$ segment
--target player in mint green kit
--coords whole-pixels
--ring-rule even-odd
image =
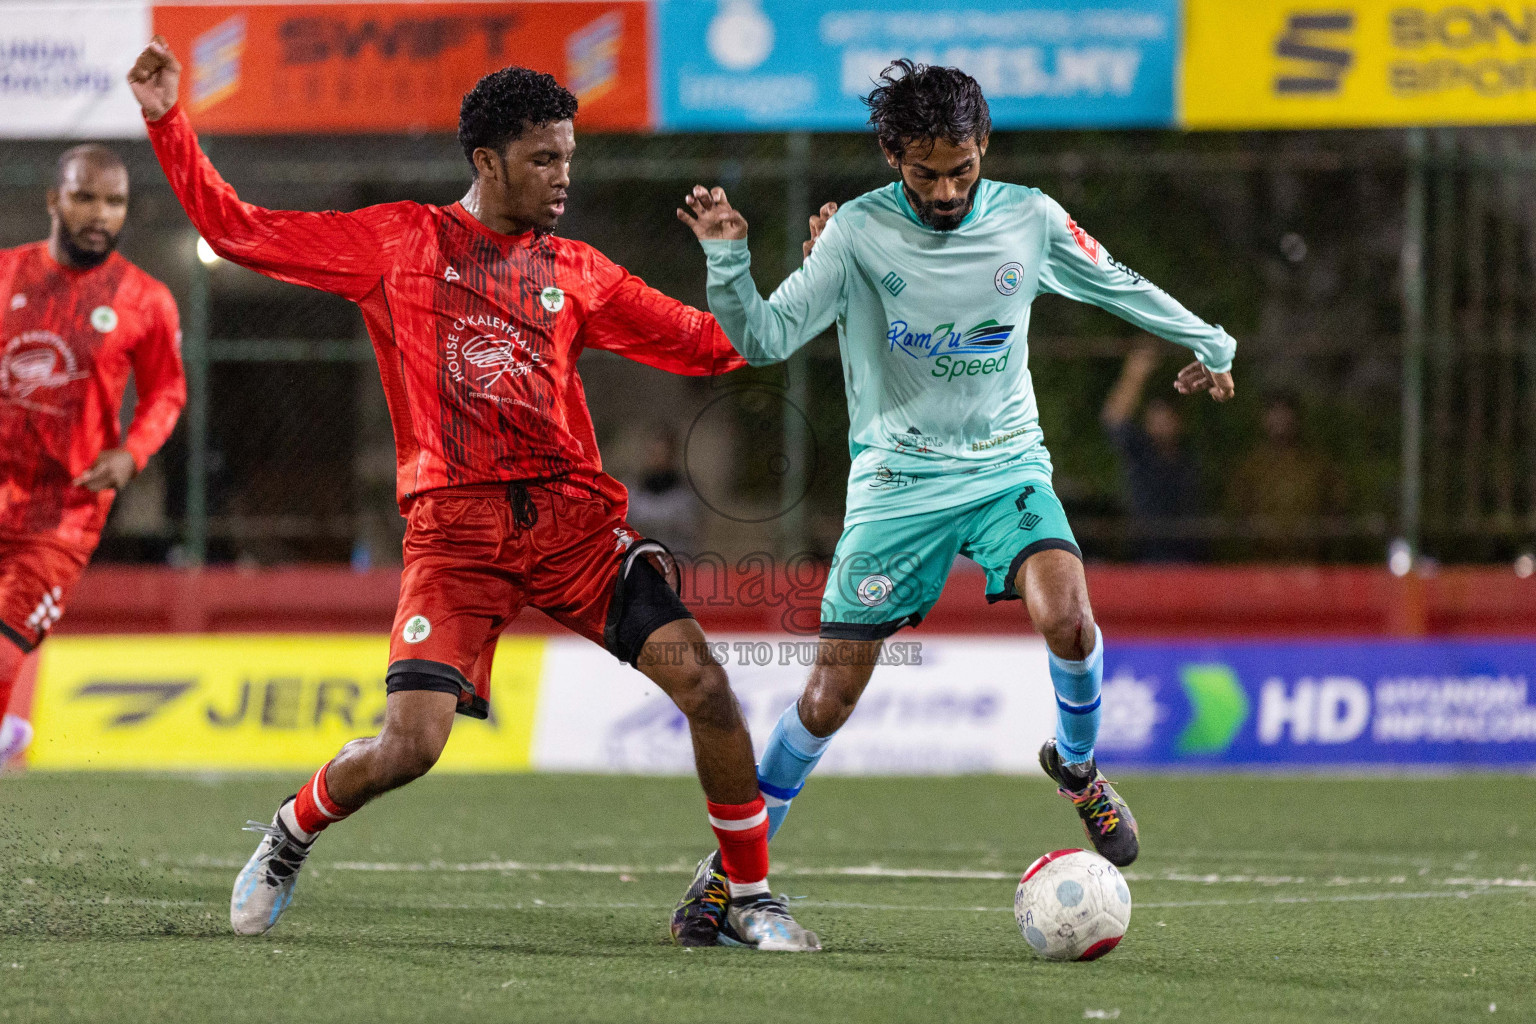
[[[1197,357],[1174,382],[1185,395],[1207,390],[1219,401],[1231,397],[1234,340],[1115,259],[1053,200],[1036,189],[981,179],[991,120],[977,82],[956,69],[900,63],[889,66],[867,101],[880,146],[901,180],[813,218],[807,261],[765,301],[750,276],[745,220],[718,189],[695,188],[679,214],[701,240],[708,260],[708,304],[737,350],[755,366],[783,361],[833,323],[837,323],[849,412],[851,465],[845,521],[822,603],[821,654],[800,700],[786,710],[769,738],[758,771],[773,832],[868,682],[883,640],[905,625],[917,625],[938,599],[957,553],[985,568],[989,602],[1020,598],[1046,643],[1058,708],[1057,734],[1040,749],[1041,765],[1075,806],[1094,848],[1117,865],[1130,864],[1138,854],[1137,826],[1126,804],[1097,770],[1093,750],[1098,728],[1104,640],[1093,619],[1079,550],[1051,483],[1052,467],[1039,424],[1026,344],[1034,296],[1047,291],[1101,306],[1145,330],[1192,349]],[[674,917],[674,934],[730,942],[713,909],[724,884],[717,865],[706,858]]]

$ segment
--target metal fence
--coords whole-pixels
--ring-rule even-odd
[[[1089,557],[1145,556],[1150,537],[1180,539],[1184,556],[1217,560],[1381,561],[1396,538],[1440,561],[1507,560],[1529,549],[1536,534],[1536,330],[1531,298],[1536,262],[1536,137],[1523,128],[1422,132],[1230,133],[1014,133],[997,135],[985,161],[988,176],[1042,187],[1118,257],[1239,338],[1238,398],[1227,406],[1181,399],[1176,404],[1201,491],[1190,515],[1150,523],[1128,514],[1124,472],[1100,422],[1100,408],[1136,336],[1111,315],[1050,297],[1036,302],[1030,359],[1058,487]],[[102,557],[178,561],[396,561],[399,555],[389,423],[360,316],[344,301],[196,258],[196,239],[142,145],[128,147],[136,197],[123,250],[174,288],[182,304],[191,399],[181,427],[153,469],[121,498]],[[754,550],[828,552],[839,530],[847,457],[840,360],[829,334],[782,368],[743,372],[717,381],[683,380],[593,352],[581,364],[608,467],[628,483],[640,482],[674,438],[674,464],[695,494],[687,546],[736,557]],[[587,240],[667,292],[703,304],[703,257],[671,211],[692,183],[723,184],[751,221],[755,277],[765,291],[798,263],[806,216],[824,200],[844,201],[891,179],[870,138],[863,135],[582,136],[565,234]],[[450,138],[211,139],[210,156],[248,200],[270,206],[344,208],[404,198],[447,203],[463,194],[467,171]],[[0,150],[0,245],[40,237],[42,196],[58,147],[26,142]],[[1269,408],[1294,406],[1300,431],[1282,438],[1267,430]],[[1181,354],[1168,345],[1152,385],[1167,394]]]

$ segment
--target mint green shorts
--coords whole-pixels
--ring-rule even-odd
[[[917,625],[939,599],[956,556],[965,555],[986,570],[988,602],[1017,599],[1012,582],[1024,560],[1041,550],[1060,549],[1082,558],[1059,500],[1049,484],[1032,477],[999,494],[956,508],[855,524],[846,528],[837,546],[822,602],[820,636],[828,639],[881,640],[907,625]]]

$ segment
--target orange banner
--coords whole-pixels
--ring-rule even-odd
[[[184,65],[180,96],[198,129],[234,133],[454,131],[462,96],[486,73],[514,63],[550,73],[579,97],[578,126],[591,130],[640,130],[649,126],[646,7],[642,0],[570,1],[565,2],[321,4],[155,6],[154,31],[165,35]]]

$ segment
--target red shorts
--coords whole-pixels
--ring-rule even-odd
[[[65,602],[89,560],[92,550],[72,547],[45,536],[29,537],[0,537],[0,633],[27,653],[42,643],[50,629],[61,617]]]
[[[408,508],[401,590],[391,641],[388,689],[439,689],[460,694],[459,712],[479,719],[487,716],[491,668],[497,639],[511,620],[530,605],[581,635],[604,646],[610,611],[620,573],[641,537],[624,520],[624,501],[564,486],[475,485],[433,490],[416,497]],[[678,601],[676,618],[688,615]]]

